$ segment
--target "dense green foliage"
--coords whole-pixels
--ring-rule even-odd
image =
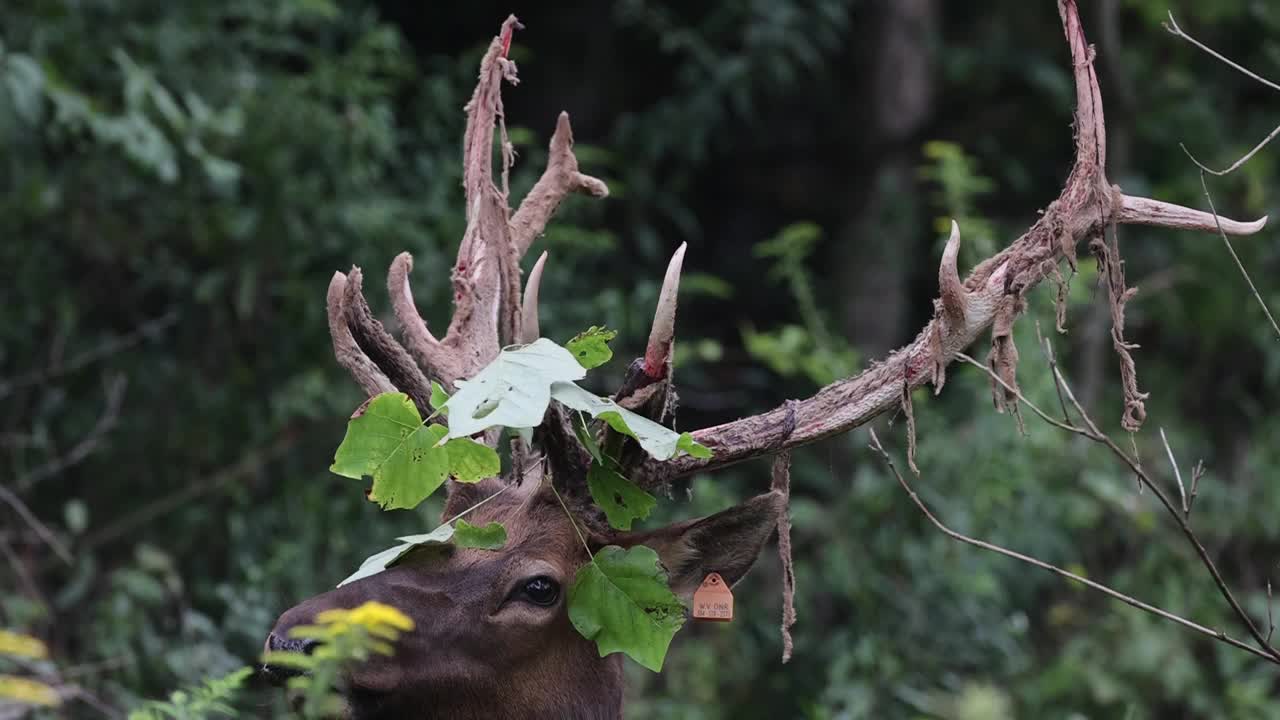
[[[439,504],[385,514],[327,467],[360,393],[333,360],[323,305],[330,274],[358,263],[374,278],[404,249],[415,254],[415,295],[433,329],[448,321],[448,269],[463,230],[460,137],[477,58],[510,6],[311,0],[9,0],[0,7],[0,260],[6,270],[0,316],[0,480],[49,528],[64,558],[7,504],[0,506],[0,625],[44,638],[64,679],[121,711],[252,663],[279,611],[338,582],[389,539],[437,525]],[[571,111],[583,167],[611,183],[609,201],[570,200],[540,245],[552,251],[542,285],[542,332],[561,342],[592,324],[618,329],[614,362],[594,372],[590,390],[609,393],[642,345],[666,259],[681,241],[690,242],[676,331],[682,431],[799,398],[909,338],[932,310],[938,254],[952,216],[964,231],[963,269],[1009,241],[1055,196],[1070,163],[1071,82],[1052,2],[930,3],[917,52],[932,54],[926,81],[904,74],[889,88],[876,80],[891,0],[759,0],[705,4],[628,0],[584,8],[516,7],[528,26],[511,51],[523,74],[504,107],[519,156],[511,187],[518,198],[539,171],[556,111]],[[676,636],[661,676],[633,667],[629,713],[638,718],[1280,718],[1274,667],[1050,576],[945,539],[920,516],[857,433],[796,452],[792,486],[798,617],[794,660],[780,664],[778,561],[766,556],[738,588],[733,624],[693,624]],[[1280,346],[1219,239],[1121,227],[1128,280],[1141,289],[1126,318],[1151,418],[1133,443],[1154,475],[1174,488],[1156,428],[1164,427],[1182,469],[1206,461],[1192,522],[1254,617],[1266,625],[1266,584],[1280,562],[1280,411]],[[986,377],[956,365],[941,396],[916,394],[921,496],[954,528],[1056,562],[1212,627],[1244,635],[1176,530],[1105,451],[1028,418],[1027,436],[991,409]],[[1225,166],[1280,122],[1276,94],[1213,62],[1160,29],[1168,2],[1125,0],[1081,8],[1098,54],[1111,143],[1109,178],[1129,190],[1202,207],[1200,180],[1179,142],[1213,167]],[[1068,334],[1053,341],[1082,401],[1114,432],[1122,409],[1106,311],[1085,258],[1069,294]],[[1280,78],[1280,4],[1244,0],[1174,4],[1183,27],[1264,74]],[[693,482],[636,524],[645,527],[721,509],[768,485],[762,461]],[[1280,209],[1279,146],[1210,186],[1222,211],[1248,218]],[[1045,408],[1059,403],[1036,345],[1036,325],[1053,334],[1052,289],[1040,289],[1017,329],[1023,389]],[[1280,310],[1280,247],[1273,230],[1235,244],[1270,307]],[[899,133],[878,109],[908,105],[924,96],[918,120]],[[245,708],[278,709],[276,694],[250,688]],[[898,422],[880,436],[901,453],[906,438]],[[374,309],[389,307],[378,282],[366,283]],[[93,705],[75,699],[67,713],[96,717]]]

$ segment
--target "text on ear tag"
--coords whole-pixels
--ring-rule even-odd
[[[721,576],[713,572],[708,575],[693,595],[693,605],[692,616],[695,619],[727,622],[733,619],[733,597],[730,589]]]

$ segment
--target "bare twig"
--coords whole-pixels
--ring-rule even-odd
[[[1256,81],[1280,92],[1280,85],[1268,80],[1227,58],[1218,52],[1197,40],[1183,31],[1177,23],[1171,11],[1168,13],[1169,21],[1164,27],[1172,34],[1187,41],[1209,55]]]
[[[12,568],[15,575],[26,591],[29,596],[47,612],[52,613],[50,603],[34,579],[23,561],[12,548],[7,540],[0,538],[0,554],[4,555]]]
[[[1199,460],[1192,470],[1192,483],[1187,505],[1189,513],[1193,506],[1198,493],[1199,480],[1203,477],[1205,470],[1203,460]]]
[[[1167,439],[1164,429],[1160,427],[1159,432],[1164,448],[1165,449],[1176,480],[1180,495],[1183,513],[1184,517],[1189,516],[1189,512],[1188,501],[1186,492],[1179,468]]]
[[[20,491],[26,491],[38,483],[55,476],[83,461],[94,452],[104,436],[114,428],[119,419],[119,414],[128,380],[122,375],[117,375],[107,381],[105,407],[95,424],[88,433],[65,454],[54,458],[30,471],[16,481],[14,486]]]
[[[54,532],[35,516],[26,504],[15,493],[5,486],[0,485],[0,499],[10,506],[14,511],[37,535],[54,553],[68,565],[73,564],[73,557],[70,551]]]
[[[1054,368],[1055,381],[1059,384],[1084,424],[1084,428],[1060,423],[1041,411],[1019,392],[1007,385],[984,365],[968,357],[957,354],[959,358],[980,368],[998,382],[1049,423],[1064,430],[1080,434],[1104,445],[1134,473],[1140,485],[1150,490],[1173,519],[1211,576],[1220,593],[1257,643],[1261,646],[1267,658],[1280,665],[1280,652],[1270,644],[1237,599],[1188,521],[1159,486],[1151,478],[1135,457],[1129,455],[1107,435],[1103,433],[1076,398],[1069,384],[1058,368]],[[1198,484],[1198,472],[1193,478],[1193,495]]]
[[[1184,144],[1179,144],[1188,156],[1202,171],[1219,177],[1227,175],[1241,167],[1266,146],[1280,133],[1280,126],[1278,126],[1252,149],[1238,159],[1230,166],[1222,170],[1213,170],[1202,163],[1190,153]]]
[[[266,446],[246,453],[235,463],[204,478],[193,481],[174,493],[160,497],[136,509],[86,537],[83,544],[88,550],[110,543],[139,527],[189,504],[194,499],[218,489],[276,459],[292,448],[302,433],[294,429],[281,434]]]
[[[1219,235],[1253,295],[1262,309],[1265,316],[1279,339],[1280,339],[1280,327],[1270,310],[1258,291],[1245,267],[1236,252],[1226,233],[1222,228],[1221,223],[1212,199],[1203,171],[1200,174],[1201,185],[1217,225]],[[1188,157],[1192,157],[1188,151]]]
[[[1266,637],[1268,643],[1269,643],[1273,635],[1275,627],[1273,616],[1272,601],[1272,593],[1271,582],[1268,580],[1266,584],[1267,596],[1268,630]]]
[[[1026,563],[1079,583],[1119,601],[1250,653],[1276,664],[1280,664],[1280,658],[1256,648],[1221,631],[1210,628],[1122,593],[1112,588],[1033,557],[957,532],[941,522],[921,499],[901,472],[898,471],[890,456],[881,444],[875,432],[870,430],[871,448],[881,455],[892,473],[917,507],[938,530],[954,540]]]
[[[1043,337],[1038,319],[1037,318],[1035,325],[1038,341],[1049,365],[1051,370],[1057,366],[1056,356],[1054,354],[1048,340]],[[1063,416],[1063,420],[1066,424],[1071,422],[1064,395],[1060,386],[1055,381],[1055,390]]]
[[[1060,421],[1050,416],[1022,394],[1020,390],[1006,383],[984,363],[980,362],[963,352],[954,354],[956,358],[982,370],[1020,401],[1046,422],[1065,431],[1082,435],[1091,439],[1095,439],[1093,435],[1089,429],[1079,427],[1069,423]]]
[[[75,356],[66,362],[58,363],[48,368],[30,372],[8,380],[0,380],[0,400],[22,388],[47,382],[53,379],[73,373],[95,362],[118,353],[162,332],[178,320],[178,312],[171,311],[159,317],[143,322],[127,334],[109,339]]]

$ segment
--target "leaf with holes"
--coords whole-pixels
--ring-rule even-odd
[[[449,438],[469,437],[492,427],[531,428],[541,423],[550,399],[551,384],[558,382],[571,382],[585,377],[585,371],[569,351],[550,340],[542,338],[530,344],[502,350],[498,357],[469,380],[457,382],[458,389],[443,406],[449,411]]]
[[[592,326],[587,330],[577,335],[566,343],[566,348],[585,369],[593,369],[606,363],[612,358],[613,353],[608,344],[617,336],[618,331],[596,326]]]
[[[694,441],[688,433],[678,433],[647,418],[620,406],[611,399],[599,397],[570,382],[555,382],[551,388],[551,397],[566,406],[605,421],[615,430],[635,439],[646,452],[658,460],[669,460],[680,452],[686,452],[697,457],[710,457],[710,450]]]
[[[491,522],[483,526],[474,526],[460,518],[457,522],[453,537],[455,543],[458,547],[488,550],[496,550],[501,548],[506,544],[507,536],[505,528],[501,523]]]
[[[587,476],[588,488],[595,503],[605,512],[608,522],[612,527],[623,530],[630,530],[633,520],[642,520],[648,516],[657,503],[655,498],[622,475],[613,461],[607,459],[603,462],[593,461]]]
[[[362,414],[349,420],[347,433],[337,451],[330,470],[336,474],[356,479],[371,477],[373,482],[368,497],[385,509],[412,509],[443,484],[450,471],[449,452],[438,444],[448,430],[439,424],[424,426],[417,408],[403,393],[386,393],[377,396],[370,401]]]
[[[457,482],[472,483],[498,475],[501,471],[501,461],[497,453],[490,447],[466,438],[455,438],[447,442],[444,447],[448,454],[449,472]]]
[[[670,590],[666,573],[659,564],[656,552],[644,545],[626,549],[616,546],[608,546],[597,552],[592,561],[580,568],[569,590],[569,611],[571,622],[581,635],[596,642],[600,657],[621,651],[651,671],[660,671],[671,640],[684,623],[685,607]]]

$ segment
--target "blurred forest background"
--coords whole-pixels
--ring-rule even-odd
[[[804,395],[910,339],[929,316],[948,219],[963,229],[962,271],[1021,233],[1057,194],[1071,163],[1072,84],[1057,11],[1052,1],[810,0],[411,3],[388,0],[4,0],[0,10],[0,485],[0,611],[0,626],[44,638],[53,658],[40,668],[85,691],[54,714],[117,718],[141,701],[251,662],[278,612],[335,583],[394,536],[434,528],[438,506],[385,514],[327,468],[360,393],[332,358],[323,300],[331,273],[357,263],[376,279],[402,249],[415,254],[418,304],[435,328],[449,318],[448,270],[463,230],[459,163],[463,120],[480,53],[511,10],[527,24],[511,48],[523,81],[503,94],[518,158],[512,192],[517,199],[540,172],[557,111],[570,111],[584,169],[610,182],[609,201],[571,200],[540,245],[552,252],[542,291],[543,332],[560,342],[594,323],[620,328],[619,358],[640,353],[666,258],[682,240],[690,244],[677,327],[682,430],[706,426]],[[738,591],[738,622],[683,630],[661,676],[629,665],[633,718],[1280,718],[1280,674],[1262,661],[1035,570],[948,540],[928,524],[869,450],[865,430],[797,452],[793,496],[798,615],[795,659],[780,664],[778,561],[768,552]],[[1127,227],[1119,231],[1130,283],[1141,288],[1126,318],[1150,418],[1133,442],[1157,477],[1172,482],[1157,429],[1164,428],[1186,476],[1197,458],[1207,464],[1192,521],[1256,620],[1266,626],[1268,580],[1280,581],[1280,346],[1219,238]],[[917,394],[921,495],[955,528],[1055,562],[1210,626],[1244,636],[1194,555],[1151,497],[1104,450],[1028,417],[1027,436],[992,409],[986,376],[956,365],[941,396]],[[1100,0],[1081,3],[1087,34],[1097,46],[1110,138],[1109,178],[1129,191],[1205,208],[1198,174],[1179,142],[1215,168],[1227,165],[1280,122],[1280,95],[1227,69],[1160,28],[1170,9],[1188,31],[1261,73],[1280,78],[1280,4],[1266,0]],[[1083,403],[1115,433],[1122,407],[1106,303],[1083,253],[1058,351]],[[1280,211],[1280,146],[1210,186],[1223,213],[1247,218]],[[762,461],[694,482],[651,523],[713,511],[766,487],[769,468]],[[1033,333],[1053,328],[1052,288],[1040,288],[1018,331],[1023,389],[1052,408],[1057,400]],[[1270,307],[1280,308],[1280,243],[1273,229],[1235,244]],[[900,455],[907,443],[901,422],[881,434]],[[371,303],[390,315],[381,283],[369,281]],[[600,389],[613,388],[625,362],[605,368]],[[48,535],[15,509],[22,500]]]

